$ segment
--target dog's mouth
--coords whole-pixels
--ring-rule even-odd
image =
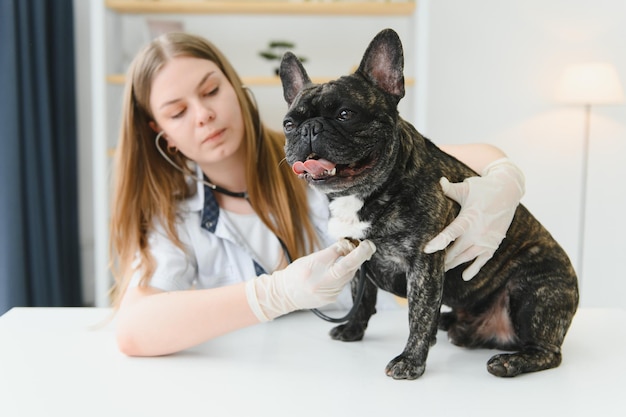
[[[292,171],[301,178],[311,182],[316,182],[327,181],[333,179],[341,179],[354,177],[359,175],[371,167],[374,158],[370,156],[359,161],[348,164],[336,164],[326,159],[320,158],[314,154],[310,154],[305,161],[296,161],[292,166]]]

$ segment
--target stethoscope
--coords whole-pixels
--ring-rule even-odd
[[[219,186],[210,182],[206,176],[199,177],[177,165],[166,153],[159,145],[159,141],[165,131],[160,131],[155,138],[155,144],[157,149],[164,159],[171,165],[186,176],[195,181],[203,184],[215,191],[228,196],[244,199],[249,202],[249,197],[247,192],[234,192]],[[343,323],[349,321],[354,315],[364,295],[366,278],[366,269],[364,263],[359,270],[359,280],[357,284],[357,292],[351,308],[344,317],[336,318],[332,318],[317,309],[309,309],[318,317],[326,321],[334,323]],[[288,264],[292,263],[292,259],[283,240],[280,237],[276,236],[280,244]]]

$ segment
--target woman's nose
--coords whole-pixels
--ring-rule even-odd
[[[215,119],[215,112],[211,107],[206,105],[202,103],[199,103],[197,112],[198,126],[202,126],[211,121]]]

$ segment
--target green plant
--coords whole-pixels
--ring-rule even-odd
[[[269,61],[276,61],[280,62],[285,52],[289,50],[293,52],[295,45],[294,43],[287,41],[270,41],[266,50],[259,52],[259,56]],[[303,63],[307,61],[307,58],[298,55],[298,59]],[[274,70],[276,75],[278,75],[279,70],[277,65]]]

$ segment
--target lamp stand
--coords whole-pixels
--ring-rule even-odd
[[[582,156],[582,179],[581,190],[580,213],[579,238],[578,257],[578,271],[579,280],[581,280],[583,269],[584,243],[585,235],[586,213],[587,189],[588,165],[588,158],[589,152],[591,104],[585,104],[585,117],[584,132]]]

